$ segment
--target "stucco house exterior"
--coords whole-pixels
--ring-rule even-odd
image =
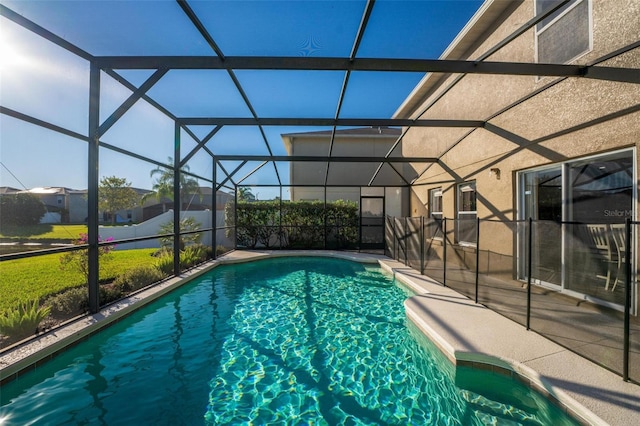
[[[385,216],[399,216],[406,215],[408,211],[408,190],[406,186],[407,180],[404,176],[406,164],[400,164],[373,162],[322,162],[292,161],[290,165],[290,193],[291,201],[324,201],[328,202],[343,200],[357,203],[359,207],[360,221],[360,249],[384,249],[384,226]],[[285,134],[281,135],[288,154],[297,157],[311,156],[328,157],[356,157],[383,158],[397,142],[401,134],[400,128],[380,127],[368,127]]]
[[[523,280],[526,274],[524,237],[516,221],[534,220],[532,281],[575,296],[618,307],[624,302],[617,261],[624,257],[626,248],[616,244],[616,235],[625,218],[637,219],[638,166],[637,151],[640,140],[640,86],[636,84],[593,79],[503,75],[451,74],[427,74],[395,113],[394,118],[483,120],[484,126],[474,128],[409,128],[400,147],[404,156],[437,157],[438,161],[418,171],[410,192],[410,216],[428,216],[436,220],[447,218],[446,239],[456,246],[465,263],[464,247],[476,247],[475,218],[485,221],[481,251],[483,266],[493,261],[492,268],[503,271],[506,278]],[[575,0],[497,50],[490,50],[540,12],[556,2],[538,0],[510,1],[486,1],[440,59],[503,61],[530,63],[596,64],[613,67],[639,68],[640,1]],[[608,247],[596,253],[592,233],[602,229]],[[435,238],[432,248],[437,251],[441,238]]]
[[[388,164],[384,165],[370,186],[370,181],[380,163],[373,162],[363,163],[349,163],[333,162],[328,167],[326,162],[290,162],[291,201],[324,201],[324,186],[326,177],[326,201],[345,200],[361,203],[361,197],[384,197],[384,209],[386,214],[402,215],[407,213],[408,192],[402,179]],[[334,140],[331,146],[332,130],[283,134],[281,136],[288,154],[292,156],[328,156],[330,151],[333,157],[370,157],[383,158],[401,135],[400,128],[378,127],[365,128],[339,129],[335,131]],[[387,188],[376,186],[384,184]],[[327,167],[331,168],[327,175]],[[350,185],[339,187],[335,185]]]
[[[140,220],[134,220],[135,223],[151,219],[173,208],[174,204],[173,200],[166,198],[158,200],[156,197],[152,196],[147,198],[143,204],[133,209],[134,216]],[[194,211],[211,210],[213,203],[212,195],[213,191],[211,187],[199,187],[197,194],[192,194],[182,200],[181,211]],[[223,211],[227,203],[233,201],[233,195],[218,190],[216,195],[215,206],[216,210]],[[142,196],[151,192],[148,190],[143,190],[135,189]]]
[[[80,190],[63,187],[39,187],[23,190],[6,186],[0,188],[0,195],[8,195],[20,193],[27,193],[37,196],[45,206],[47,211],[40,223],[86,223],[87,213],[87,189]],[[158,199],[154,197],[148,197],[143,204],[139,204],[132,208],[116,212],[117,218],[116,223],[139,223],[160,215],[173,208],[173,201],[169,199]],[[182,211],[199,211],[210,210],[213,204],[211,187],[200,187],[198,194],[183,202]],[[216,197],[216,210],[223,211],[227,203],[233,201],[233,195],[218,190]],[[153,191],[133,187],[141,201],[143,196]],[[100,212],[100,220],[107,225],[111,220],[109,215],[105,212]]]

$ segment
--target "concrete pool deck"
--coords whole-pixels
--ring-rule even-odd
[[[578,355],[505,317],[442,285],[399,262],[387,259],[379,261],[383,268],[392,273],[401,282],[408,286],[416,295],[405,302],[407,317],[419,327],[441,350],[456,365],[470,365],[499,372],[512,371],[532,387],[556,399],[574,416],[580,418],[586,424],[632,425],[640,424],[640,386],[623,381],[621,377]]]
[[[500,315],[408,267],[385,256],[347,252],[313,251],[234,251],[201,267],[189,271],[182,275],[135,294],[124,300],[109,306],[97,314],[83,317],[64,326],[43,334],[25,343],[15,345],[0,352],[0,383],[12,379],[44,362],[69,345],[84,338],[177,287],[189,280],[221,264],[236,263],[281,256],[321,256],[334,257],[369,263],[378,263],[416,294],[405,302],[407,317],[427,335],[455,365],[469,365],[506,374],[515,373],[526,383],[559,401],[571,414],[581,419],[585,424],[602,425],[621,425],[640,424],[640,386],[622,381],[621,377],[612,373],[510,320]]]

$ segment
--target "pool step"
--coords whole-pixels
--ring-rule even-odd
[[[389,278],[377,272],[369,271],[362,272],[357,272],[353,278],[353,281],[358,284],[379,287],[391,287],[395,284],[389,280]]]
[[[533,414],[518,408],[504,404],[468,390],[462,390],[460,395],[466,400],[474,414],[485,424],[516,425],[544,426],[546,425]]]

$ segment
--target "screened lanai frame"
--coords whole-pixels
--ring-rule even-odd
[[[89,267],[89,310],[96,313],[100,307],[98,285],[98,250],[101,245],[98,234],[99,216],[98,206],[99,160],[100,147],[173,171],[174,175],[174,199],[180,199],[180,175],[185,174],[212,184],[214,196],[218,189],[226,188],[237,194],[237,187],[257,169],[233,180],[240,167],[229,173],[222,168],[224,176],[219,176],[218,170],[223,161],[258,162],[258,168],[272,164],[280,187],[285,186],[278,173],[276,162],[322,162],[328,165],[335,163],[373,163],[378,165],[369,182],[369,186],[386,186],[374,181],[385,163],[394,169],[407,187],[411,187],[433,163],[446,167],[440,157],[403,157],[392,154],[412,127],[456,127],[470,129],[456,144],[480,127],[512,141],[519,137],[489,124],[489,120],[552,87],[558,80],[551,82],[483,120],[419,119],[433,104],[425,106],[414,119],[384,118],[347,118],[342,116],[341,109],[352,72],[410,72],[456,74],[461,78],[468,74],[487,74],[596,79],[640,84],[640,72],[636,69],[597,66],[602,62],[640,47],[640,41],[617,50],[587,65],[548,64],[486,61],[489,57],[565,5],[569,0],[560,2],[546,12],[531,19],[476,60],[361,58],[356,55],[376,3],[372,0],[366,2],[350,55],[341,57],[226,56],[187,1],[177,0],[178,5],[216,56],[94,56],[1,4],[0,15],[87,61],[90,65],[89,108],[89,132],[84,135],[0,105],[0,113],[88,143],[88,215],[88,245],[0,256],[2,261],[80,249],[88,249]],[[337,71],[345,74],[337,103],[338,107],[333,117],[262,117],[257,114],[246,92],[234,73],[239,70]],[[177,69],[226,71],[250,112],[252,117],[178,117],[146,94],[168,71]],[[141,98],[174,122],[174,164],[166,164],[100,140],[101,136],[123,116]],[[325,126],[332,129],[327,156],[274,156],[263,130],[265,126]],[[343,127],[379,127],[402,127],[400,136],[384,156],[368,157],[343,157],[332,155],[337,129]],[[269,155],[217,155],[206,145],[221,128],[231,126],[257,126]],[[101,71],[131,90],[131,95],[102,123],[99,116]],[[182,169],[201,150],[211,158],[213,174],[206,177]],[[180,275],[179,242],[180,207],[175,207],[174,214],[173,242],[174,246],[174,275]],[[140,70],[155,70],[141,86],[133,85],[114,70]],[[419,176],[408,179],[394,167],[395,163],[425,164]],[[196,147],[184,156],[180,149],[181,132],[186,132],[196,143]],[[638,111],[640,105],[584,124],[583,127]],[[189,125],[215,126],[203,139],[195,135]],[[198,230],[212,233],[214,250],[217,227]],[[322,187],[349,186],[349,182],[339,185],[329,185],[327,172]],[[122,243],[159,237],[155,236],[116,241]],[[214,225],[216,211],[213,207],[212,213]],[[579,129],[565,129],[569,132]]]

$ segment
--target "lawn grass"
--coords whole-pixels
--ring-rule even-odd
[[[60,259],[61,253],[29,258],[6,261],[0,263],[0,312],[4,312],[8,308],[15,306],[21,302],[36,299],[42,300],[49,295],[57,293],[65,289],[85,285],[85,277],[79,272],[68,269],[61,269]],[[150,255],[157,249],[135,249],[133,250],[117,250],[100,259],[100,280],[109,280],[126,270],[136,266],[154,264],[156,258]]]
[[[65,240],[70,241],[78,239],[80,233],[87,233],[87,226],[83,224],[76,225],[64,224],[40,224],[38,225],[15,227],[4,227],[0,232],[0,238],[6,238],[20,240]]]

